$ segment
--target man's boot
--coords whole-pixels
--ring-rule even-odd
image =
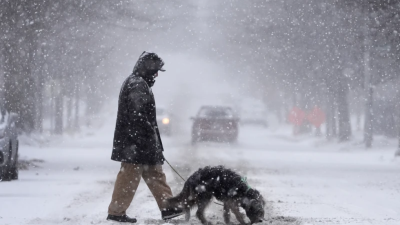
[[[169,209],[161,211],[163,221],[164,220],[172,219],[173,218],[184,214],[183,210],[177,209]]]
[[[107,216],[107,220],[111,220],[121,222],[135,223],[137,222],[136,218],[131,218],[126,215],[119,216],[111,215],[110,214]]]

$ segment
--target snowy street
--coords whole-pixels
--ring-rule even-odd
[[[360,146],[350,144],[340,145],[312,137],[292,137],[289,127],[275,131],[255,126],[241,127],[238,143],[233,145],[221,143],[201,143],[191,147],[189,134],[163,137],[166,158],[173,164],[183,177],[187,177],[200,167],[208,165],[224,165],[235,170],[248,178],[249,185],[259,190],[267,201],[266,218],[269,224],[365,224],[388,225],[400,224],[400,161],[394,159],[392,148],[384,146],[367,151]],[[0,224],[8,225],[27,224],[49,225],[54,224],[118,224],[105,220],[115,178],[120,164],[110,160],[114,120],[112,119],[94,133],[88,132],[81,137],[65,137],[59,140],[54,140],[47,146],[28,145],[27,141],[22,141],[20,149],[21,159],[29,160],[36,166],[20,172],[20,180],[0,183]],[[127,214],[136,217],[139,224],[164,224],[154,200],[146,185],[142,181]],[[168,183],[172,186],[174,194],[179,193],[183,185],[182,180],[164,163]],[[215,224],[223,224],[221,206],[212,204],[207,211],[207,217]],[[175,224],[184,224],[183,216],[169,222]],[[193,215],[189,224],[201,224]],[[233,218],[234,223],[239,223]]]

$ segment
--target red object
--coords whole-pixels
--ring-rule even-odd
[[[308,114],[307,118],[309,122],[313,124],[314,126],[318,128],[319,127],[325,122],[325,115],[323,111],[319,108],[318,107],[314,107],[312,111]]]
[[[305,112],[302,110],[296,107],[294,107],[291,111],[288,116],[288,121],[293,124],[299,126],[302,124],[306,116]]]

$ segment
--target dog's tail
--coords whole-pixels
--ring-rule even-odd
[[[182,190],[177,196],[167,199],[168,203],[169,206],[172,207],[178,208],[182,208],[189,202],[190,192],[191,192],[189,187],[190,186],[185,183],[185,184]]]

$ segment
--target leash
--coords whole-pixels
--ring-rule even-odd
[[[166,160],[164,156],[164,158],[165,160],[174,172],[185,182],[187,181],[174,169],[174,168],[167,160],[167,158]]]
[[[177,172],[177,170],[175,170],[175,168],[169,163],[167,159],[164,158],[165,160],[174,172],[185,182],[187,181]],[[223,206],[223,204],[213,201],[215,202],[213,203]]]

